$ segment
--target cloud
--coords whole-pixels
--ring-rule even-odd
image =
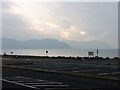
[[[46,38],[65,39],[74,40],[85,41],[98,40],[106,42],[113,46],[117,45],[117,8],[116,3],[79,3],[71,2],[73,3],[64,2],[58,3],[54,2],[50,3],[38,3],[34,2],[30,3],[21,2],[12,2],[10,3],[4,3],[3,6],[3,35],[6,37],[17,38],[22,39],[41,38]],[[113,41],[109,42],[111,41],[109,40],[115,40]],[[112,44],[115,43],[115,45]]]
[[[69,39],[70,37],[70,33],[69,32],[61,31],[60,36],[65,39]]]
[[[55,24],[47,22],[45,24],[52,28],[59,28],[59,26]]]
[[[80,34],[84,36],[85,34],[86,36],[86,32],[84,31],[80,31]]]

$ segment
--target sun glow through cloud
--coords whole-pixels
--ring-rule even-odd
[[[62,31],[61,33],[61,37],[67,39],[69,38],[70,33],[68,32]]]
[[[55,24],[47,22],[45,24],[53,28],[59,28],[59,26]]]
[[[37,31],[44,34],[48,35],[52,34],[56,32],[56,34],[57,34],[63,39],[70,39],[72,35],[73,36],[75,36],[71,34],[74,34],[74,30],[78,28],[73,28],[75,27],[71,25],[70,27],[66,29],[67,28],[60,27],[60,26],[56,24],[51,21],[51,17],[53,17],[51,13],[52,13],[50,9],[47,7],[47,3],[45,4],[37,4],[29,3],[29,4],[21,2],[14,2],[14,7],[13,5],[10,11],[12,13],[19,15],[25,19],[28,23],[30,25],[29,28]],[[72,37],[73,39],[75,38],[73,37]],[[82,35],[84,34],[83,32]]]
[[[34,34],[34,35],[30,37],[35,38],[53,38],[61,40],[69,40],[88,41],[93,41],[97,40],[99,41],[103,41],[114,46],[115,44],[114,44],[109,40],[107,38],[109,37],[117,46],[117,42],[115,41],[117,37],[116,31],[117,33],[117,27],[116,23],[117,19],[117,15],[115,15],[117,11],[116,8],[115,3],[90,3],[76,3],[60,2],[62,3],[54,2],[34,2],[34,0],[30,0],[27,2],[22,1],[22,2],[19,0],[8,0],[13,3],[11,4],[9,9],[8,7],[4,14],[6,14],[8,13],[5,18],[11,18],[11,17],[16,20],[14,21],[17,22],[21,24],[21,21],[23,21],[22,24],[25,24],[21,28],[23,32],[20,33],[22,33],[26,32]],[[109,36],[113,35],[114,33],[114,37],[110,37]],[[15,28],[16,32],[17,30],[17,25]],[[4,7],[6,8],[6,5],[8,5],[7,3]],[[21,19],[16,19],[16,18],[20,18]],[[10,28],[12,31],[13,26],[12,28]],[[12,17],[15,16],[15,18]],[[10,38],[12,36],[11,34]],[[24,37],[28,38],[25,36],[24,36]],[[9,27],[9,22],[8,25]],[[19,24],[18,27],[19,29]],[[17,33],[16,36],[17,38]]]
[[[84,31],[80,31],[80,34],[84,36],[85,34],[86,36],[86,32]]]
[[[27,21],[30,26],[31,29],[39,31],[41,33],[45,34],[49,34],[48,29],[51,28],[49,29],[54,28],[58,28],[59,26],[50,22],[49,21],[50,15],[49,17],[50,11],[47,7],[42,4],[38,4],[34,3],[36,4],[31,3],[27,4],[28,3],[18,2],[14,2],[14,6],[12,6],[10,12],[21,16],[22,17]]]

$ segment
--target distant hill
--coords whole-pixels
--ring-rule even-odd
[[[38,39],[23,41],[16,40],[14,39],[2,38],[2,48],[5,49],[67,49],[71,48],[71,46],[67,44],[62,42],[55,39],[46,39],[36,40]]]
[[[75,41],[67,40],[59,41],[55,39],[43,39],[39,40],[35,39],[23,41],[16,40],[14,39],[2,38],[2,48],[5,49],[72,49],[70,48],[77,49],[111,49],[111,48],[107,43],[100,41]]]
[[[65,42],[71,46],[72,48],[79,49],[111,49],[111,48],[107,43],[100,41],[75,41],[67,40],[62,41]]]

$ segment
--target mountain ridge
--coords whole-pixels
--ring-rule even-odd
[[[80,41],[64,40],[60,41],[56,39],[39,39],[41,40],[37,39],[34,39],[21,41],[19,40],[6,38],[2,38],[2,48],[5,49],[111,49],[111,48],[107,43],[100,41]]]
[[[67,40],[62,41],[65,42],[71,46],[72,48],[77,49],[110,49],[113,48],[106,43],[102,41],[77,41]]]
[[[43,39],[39,40],[35,39],[23,41],[16,40],[14,39],[2,38],[2,48],[5,49],[67,49],[71,48],[71,46],[67,44],[62,42],[55,39]]]

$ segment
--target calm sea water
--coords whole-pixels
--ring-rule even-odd
[[[46,50],[48,51],[48,56],[71,56],[78,57],[76,56],[84,57],[88,56],[88,52],[90,51],[94,52],[95,57],[96,56],[97,50],[95,49],[3,49],[0,54],[3,54],[5,51],[7,54],[11,54],[12,51],[14,55],[30,55],[41,56],[45,56],[46,54]],[[99,49],[99,54],[97,54],[101,57],[118,57],[118,50],[116,49]]]

